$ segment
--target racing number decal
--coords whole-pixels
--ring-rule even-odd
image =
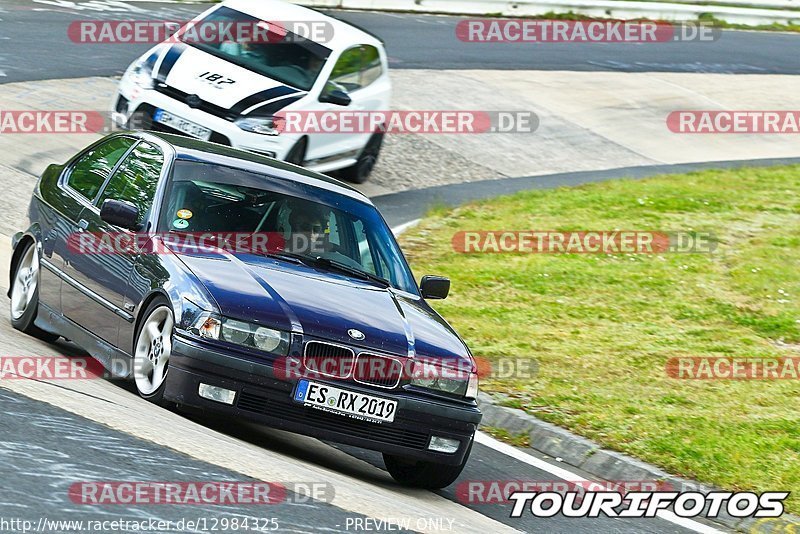
[[[220,74],[209,72],[204,72],[197,77],[211,83],[218,85],[235,84],[235,80],[226,77]]]

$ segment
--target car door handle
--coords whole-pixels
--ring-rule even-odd
[[[76,228],[75,226],[75,231],[77,232],[81,232],[85,231],[88,227],[88,221],[84,219],[80,219],[78,222]]]

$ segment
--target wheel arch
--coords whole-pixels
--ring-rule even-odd
[[[36,243],[36,238],[30,233],[22,233],[15,236],[12,255],[9,266],[8,278],[9,282],[7,296],[10,297],[13,284],[13,279],[16,268],[21,258],[22,253],[27,243],[32,243],[35,247]]]

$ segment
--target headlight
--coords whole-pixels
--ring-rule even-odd
[[[259,134],[273,136],[280,135],[281,132],[276,121],[273,117],[261,117],[259,118],[241,118],[235,121],[235,124],[242,130]]]
[[[140,59],[133,63],[126,74],[126,76],[130,82],[142,89],[150,89],[154,88],[153,71],[158,55],[155,51],[146,58]]]
[[[245,322],[223,317],[219,318],[206,313],[198,319],[193,327],[188,330],[202,338],[224,341],[280,355],[288,354],[290,337],[288,332],[281,331]]]
[[[433,390],[456,396],[460,396],[473,399],[477,397],[478,387],[478,375],[470,370],[442,366],[437,363],[422,361],[416,361],[412,370],[410,384],[419,387]]]

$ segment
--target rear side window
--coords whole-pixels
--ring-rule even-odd
[[[115,137],[95,147],[83,155],[74,165],[67,180],[68,186],[89,200],[93,200],[117,163],[134,143],[135,139],[124,137]]]
[[[122,163],[101,194],[98,205],[107,199],[122,200],[130,202],[137,206],[139,213],[139,224],[143,221],[146,214],[152,205],[153,199],[164,161],[161,151],[155,146],[146,142],[141,142]]]

